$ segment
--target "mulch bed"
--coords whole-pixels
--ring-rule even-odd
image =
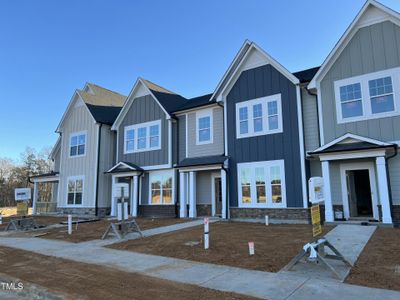
[[[235,222],[219,222],[210,224],[210,249],[204,251],[203,240],[203,226],[199,226],[192,228],[146,238],[128,241],[108,246],[115,249],[132,251],[209,263],[225,265],[250,269],[273,272],[277,272],[289,262],[300,250],[304,244],[313,240],[312,233],[312,227],[309,225],[272,225],[266,226],[262,224],[255,223]],[[248,243],[249,241],[255,241],[255,256],[249,256]],[[333,227],[324,227],[325,233]]]
[[[347,283],[362,285],[370,287],[396,290],[400,291],[400,228],[378,228],[362,252],[346,280]]]
[[[187,284],[183,284],[132,273],[125,272],[112,268],[77,262],[38,254],[26,251],[4,247],[0,247],[0,256],[1,272],[8,274],[21,280],[24,285],[27,282],[45,287],[51,292],[64,295],[69,299],[142,299],[146,300],[161,299],[249,299],[253,298],[237,294],[218,291]]]
[[[102,236],[110,223],[110,221],[102,219],[98,221],[85,223],[81,223],[77,225],[73,224],[73,230],[72,235],[68,235],[67,231],[67,227],[48,229],[50,230],[43,231],[44,235],[40,235],[41,238],[61,240],[76,243],[88,241],[97,239],[101,239]],[[149,218],[137,218],[136,220],[141,230],[145,230],[153,228],[165,226],[189,221],[188,219],[168,218],[159,218],[155,219]]]

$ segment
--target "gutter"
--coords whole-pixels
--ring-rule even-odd
[[[98,140],[97,159],[97,165],[96,184],[96,188],[95,207],[95,216],[98,216],[98,206],[99,188],[99,182],[100,170],[99,166],[100,162],[100,158],[101,140],[101,133],[102,125],[104,125],[100,123],[99,127],[98,136]]]
[[[179,161],[179,118],[177,117],[173,114],[171,114],[171,119],[175,120],[177,125],[175,126],[177,127],[176,132],[177,132],[176,137],[176,143],[177,147],[176,151],[176,156],[175,158],[178,163]],[[179,195],[180,187],[180,183],[178,178],[175,179],[178,179],[173,181],[177,184],[175,184],[175,189],[174,193],[175,195]],[[178,218],[179,216],[178,203],[179,201],[176,201],[174,206],[175,210],[175,217]],[[174,170],[174,173],[176,172],[175,170],[173,161],[171,161],[171,165]],[[173,134],[173,127],[172,129],[172,136]],[[174,145],[173,144],[171,148],[172,149]],[[176,174],[174,174],[174,175],[175,178]],[[172,127],[172,123],[171,121],[171,125]],[[175,197],[177,198],[179,199],[179,197]],[[173,141],[171,142],[174,144]],[[179,177],[179,173],[178,176],[176,177]],[[174,154],[174,151],[172,151],[173,152]]]

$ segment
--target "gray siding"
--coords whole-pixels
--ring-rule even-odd
[[[291,82],[282,74],[270,65],[266,65],[258,68],[245,71],[239,77],[227,97],[228,154],[231,159],[230,163],[229,186],[230,204],[233,208],[238,206],[237,175],[237,163],[245,162],[262,161],[284,159],[285,163],[286,194],[288,207],[303,207],[302,190],[301,161],[300,154],[297,109],[296,86]],[[281,93],[282,107],[283,133],[273,134],[248,138],[236,139],[236,115],[235,104],[239,102],[270,95]]]
[[[178,147],[179,151],[179,161],[184,160],[182,159],[186,158],[186,115],[183,115],[178,117],[179,135],[179,143]]]
[[[54,170],[55,172],[59,172],[60,171],[61,157],[61,153],[60,149],[61,151],[60,147],[56,153],[55,152],[54,159]]]
[[[61,152],[60,177],[58,207],[67,207],[67,179],[71,176],[84,176],[84,185],[82,205],[81,207],[95,207],[95,190],[96,168],[97,136],[98,128],[88,110],[84,105],[76,107],[72,107],[64,122],[62,127]],[[70,133],[85,131],[87,132],[86,143],[85,156],[81,157],[69,157],[69,147]]]
[[[197,135],[196,128],[196,112],[188,113],[188,157],[195,157],[215,155],[224,154],[224,133],[223,114],[223,110],[220,106],[212,108],[213,122],[213,143],[200,145],[196,145],[196,139]],[[199,109],[198,111],[203,111]]]
[[[388,165],[388,166],[390,177],[390,183],[392,195],[392,200],[394,205],[400,205],[400,154],[398,150],[398,155],[389,160]]]
[[[140,188],[141,188],[140,194],[141,198],[141,199],[140,203],[143,205],[149,204],[149,173],[145,172],[142,177],[142,180]]]
[[[305,88],[301,88],[302,106],[303,118],[304,136],[305,148],[306,152],[313,151],[319,147],[319,139],[318,118],[318,114],[317,101],[316,97],[309,94]]]
[[[196,179],[196,203],[199,204],[210,204],[212,203],[211,194],[211,178],[212,172],[208,171],[204,171],[202,172],[197,172]]]
[[[396,129],[400,127],[400,116],[353,122],[342,124],[337,124],[334,88],[334,81],[373,72],[400,66],[400,28],[388,21],[376,24],[362,28],[357,32],[338,58],[321,82],[321,95],[325,144],[348,132],[384,141],[393,141],[400,140],[400,130]]]
[[[118,161],[123,161],[130,162],[139,166],[163,165],[168,163],[168,121],[164,112],[162,109],[151,95],[147,95],[135,99],[118,129]],[[156,120],[161,120],[161,150],[156,150],[136,153],[124,154],[124,128],[127,126]]]

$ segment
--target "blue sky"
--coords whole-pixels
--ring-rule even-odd
[[[245,39],[254,41],[292,72],[320,65],[338,40],[364,3],[364,0],[309,0],[297,1],[293,0],[199,1],[74,1],[34,1],[2,0],[0,6],[0,157],[18,158],[20,153],[28,146],[38,149],[52,145],[57,139],[55,129],[75,90],[84,86],[85,82],[92,82],[127,95],[139,75],[187,97],[191,97],[212,92]],[[400,0],[382,0],[384,4],[400,12]]]

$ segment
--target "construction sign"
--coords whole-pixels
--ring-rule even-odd
[[[322,234],[322,230],[320,214],[320,207],[318,204],[316,205],[311,206],[311,217],[313,228],[313,235],[314,237],[319,235]]]

